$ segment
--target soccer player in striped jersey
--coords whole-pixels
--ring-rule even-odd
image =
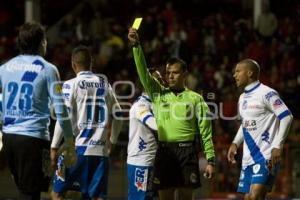
[[[130,110],[129,132],[129,136],[127,161],[128,193],[128,200],[150,200],[155,198],[155,193],[152,186],[153,176],[153,168],[157,147],[157,128],[156,121],[153,114],[152,110],[152,106],[150,97],[144,92],[137,99],[133,104]],[[160,83],[164,84],[163,80],[159,72],[153,68],[149,68],[149,72],[160,81]]]
[[[78,46],[73,50],[72,57],[72,67],[77,77],[67,81],[63,85],[63,93],[65,102],[69,109],[69,114],[73,126],[72,130],[76,140],[77,164],[71,168],[64,168],[63,156],[60,156],[57,163],[58,167],[55,173],[53,190],[52,195],[52,199],[63,199],[66,191],[72,189],[74,185],[78,185],[84,199],[106,199],[107,195],[108,173],[108,158],[111,145],[116,143],[122,125],[122,121],[118,119],[117,115],[121,110],[120,106],[110,85],[107,79],[104,75],[96,75],[91,71],[92,59],[91,54],[88,48],[84,46]],[[56,123],[53,140],[51,146],[51,155],[52,163],[56,163],[57,159],[57,151],[61,140],[62,132],[60,124]],[[108,128],[112,122],[112,129]]]
[[[3,146],[10,169],[19,192],[19,199],[29,199],[33,200],[40,199],[40,195],[41,191],[47,191],[51,179],[47,175],[49,166],[47,165],[50,161],[49,156],[50,138],[48,129],[50,113],[49,107],[49,103],[52,103],[58,122],[63,128],[66,141],[66,154],[67,166],[73,162],[68,158],[74,157],[75,152],[73,136],[71,130],[71,123],[68,117],[67,109],[65,105],[60,91],[59,80],[59,75],[56,67],[44,59],[47,44],[45,30],[39,23],[25,23],[20,29],[17,40],[18,47],[21,54],[11,59],[0,67],[0,91],[2,87],[3,100],[2,105],[2,117],[3,125],[2,129],[3,135]]]
[[[251,59],[246,59],[239,62],[235,68],[234,78],[238,87],[244,88],[244,92],[240,96],[238,106],[239,113],[241,117],[241,125],[228,151],[228,159],[230,163],[237,163],[234,157],[237,152],[237,148],[244,142],[243,147],[243,153],[242,166],[238,188],[238,192],[245,194],[245,200],[263,200],[271,189],[274,183],[280,162],[282,154],[284,142],[289,130],[293,118],[290,111],[279,96],[275,90],[259,82],[260,67],[257,62]]]

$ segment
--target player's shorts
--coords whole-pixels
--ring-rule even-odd
[[[279,169],[279,165],[273,166],[271,166],[271,161],[269,160],[263,160],[261,161],[248,166],[241,170],[240,178],[237,191],[241,193],[248,193],[250,192],[250,188],[252,184],[258,184],[265,185],[269,193],[272,189],[273,185],[275,181],[276,175]]]
[[[54,192],[62,194],[67,191],[70,190],[80,191],[85,198],[97,198],[95,197],[107,198],[108,174],[108,158],[101,156],[91,156],[77,155],[77,162],[75,166],[70,168],[65,168],[64,165],[62,156],[59,157],[58,162],[58,169],[55,173],[53,183],[53,190]]]
[[[155,189],[160,190],[178,187],[197,188],[201,186],[200,179],[198,156],[197,152],[195,149],[193,142],[181,142],[179,143],[160,143],[157,151],[155,160],[154,169],[154,177],[153,181]]]
[[[11,172],[14,178],[16,184],[19,190],[23,193],[29,194],[44,191],[48,191],[49,186],[51,178],[47,174],[49,169],[50,163],[50,155],[49,150],[50,146],[50,142],[45,140],[40,139],[33,137],[26,136],[14,134],[7,134],[3,133],[3,146],[6,158]]]
[[[149,167],[143,166],[139,166],[127,164],[128,188],[128,200],[151,200],[155,199],[155,192],[154,192],[152,187],[153,173],[153,167],[147,166]]]

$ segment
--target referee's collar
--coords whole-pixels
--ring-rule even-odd
[[[79,71],[81,72],[77,73],[77,76],[84,75],[91,75],[94,73],[90,71]]]
[[[245,93],[249,93],[253,91],[259,87],[261,83],[257,80],[257,81],[254,82],[246,86],[244,90]]]

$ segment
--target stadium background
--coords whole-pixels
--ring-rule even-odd
[[[149,66],[157,66],[163,73],[165,60],[172,55],[177,55],[187,61],[190,73],[187,81],[190,88],[202,94],[209,103],[218,105],[218,113],[226,117],[234,117],[236,113],[236,103],[239,96],[232,77],[232,69],[238,60],[249,57],[258,61],[262,67],[261,81],[277,90],[294,115],[294,121],[286,143],[282,169],[271,197],[278,198],[299,198],[300,172],[299,144],[300,138],[300,101],[300,2],[296,0],[273,0],[269,2],[264,0],[180,0],[168,1],[150,0],[146,1],[138,0],[38,0],[2,0],[0,4],[0,63],[16,55],[15,41],[18,28],[24,21],[34,19],[39,21],[47,27],[48,41],[48,50],[46,58],[57,66],[63,80],[70,79],[74,75],[71,69],[70,56],[72,48],[81,43],[91,47],[94,57],[94,71],[106,74],[112,84],[118,81],[126,80],[136,82],[137,78],[131,52],[127,42],[127,30],[135,17],[142,16],[144,20],[139,31]],[[213,121],[214,139],[217,151],[217,160],[216,175],[213,181],[203,180],[203,188],[197,191],[196,198],[238,198],[235,192],[239,175],[239,166],[228,166],[226,158],[227,148],[236,132],[238,124],[236,120],[225,120],[223,116]],[[126,149],[128,137],[128,123],[125,123],[116,148],[111,159],[111,165],[109,195],[111,199],[126,199],[127,189],[126,164]],[[0,199],[12,199],[16,197],[15,187],[5,165],[5,159],[1,153],[0,172]],[[277,25],[270,35],[266,36],[256,28],[257,19],[266,4],[276,17]],[[129,95],[132,91],[128,84],[118,84],[115,89],[119,96]],[[134,98],[120,99],[124,103],[132,102]],[[200,157],[200,167],[206,162]],[[48,198],[48,194],[43,194],[44,198]],[[262,24],[264,28],[270,24]]]

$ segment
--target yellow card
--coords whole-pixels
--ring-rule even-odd
[[[143,18],[135,18],[134,23],[133,22],[132,28],[137,29],[138,30],[142,21]]]

